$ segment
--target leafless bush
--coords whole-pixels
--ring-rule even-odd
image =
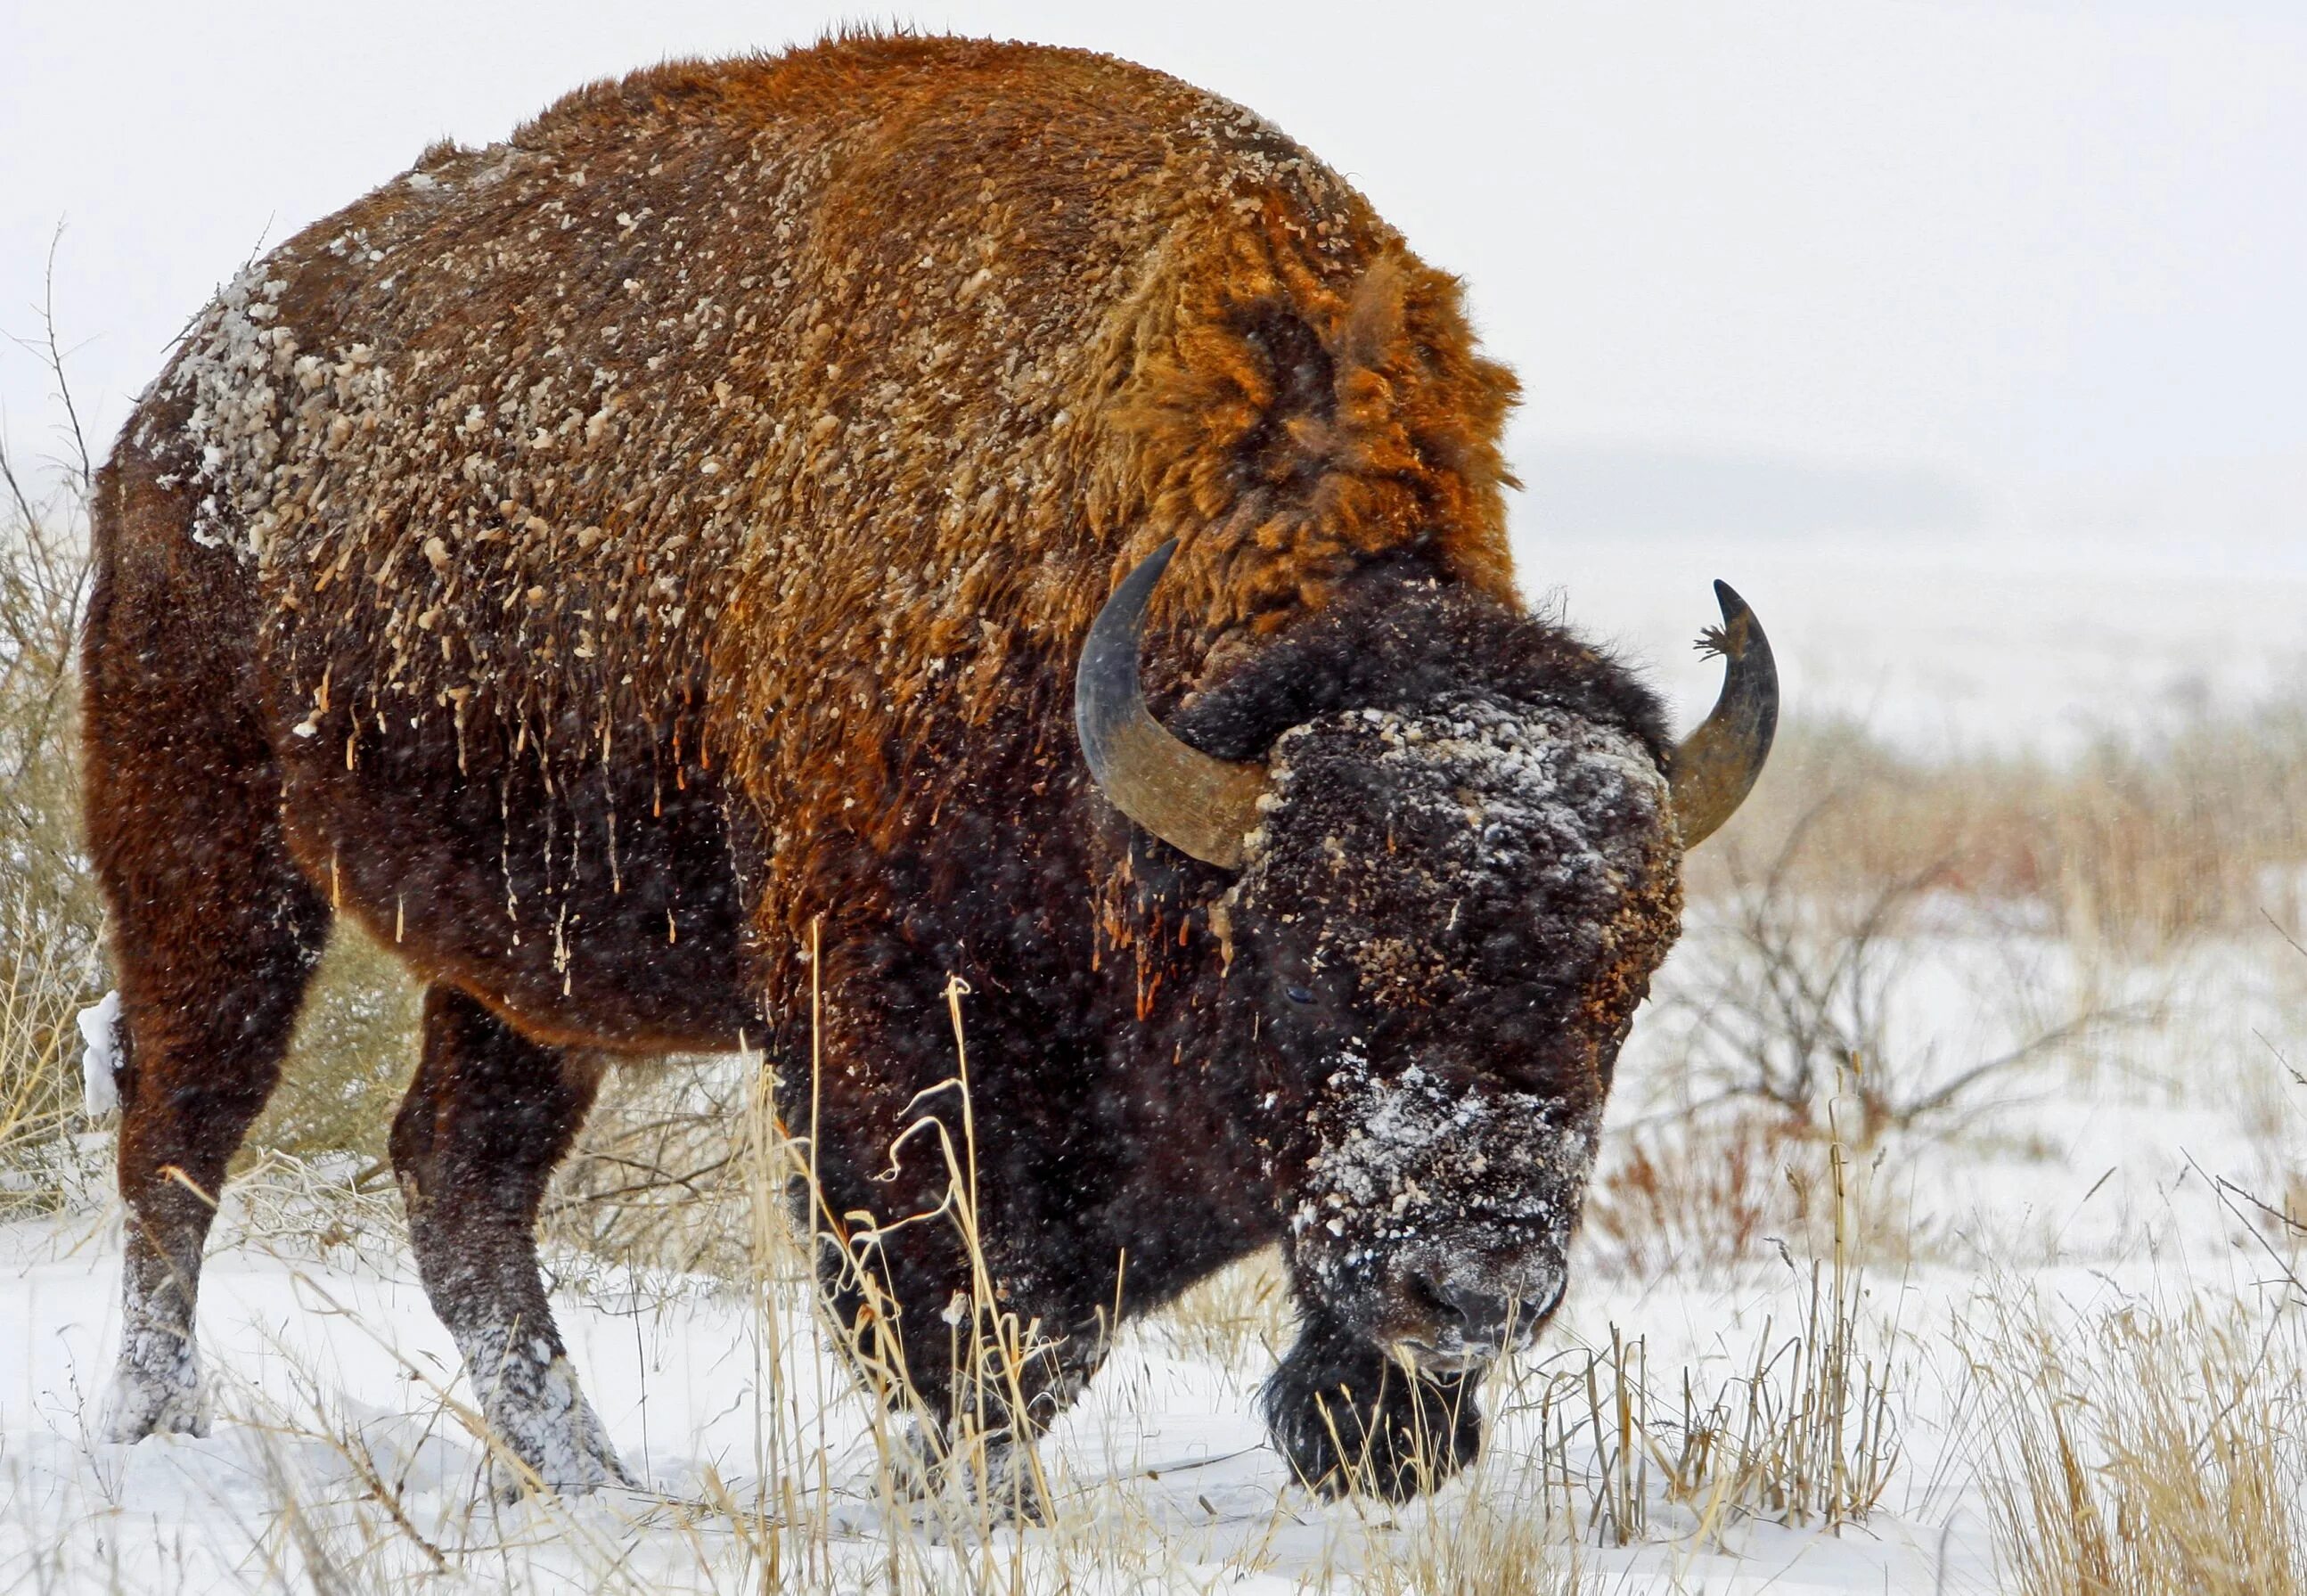
[[[1821,881],[1813,856],[1821,838],[1845,823],[1845,794],[1830,791],[1788,832],[1765,866],[1753,871],[1737,847],[1725,849],[1718,890],[1694,913],[1682,968],[1667,1004],[1683,1023],[1687,1078],[1710,1085],[1719,1100],[1746,1100],[1773,1106],[1795,1123],[1825,1134],[1830,1108],[1840,1098],[1855,1102],[1857,1112],[1834,1132],[1871,1146],[1886,1129],[1947,1120],[1968,1110],[1980,1088],[2022,1065],[2112,1028],[2151,1017],[2148,1006],[2097,1002],[2085,994],[2051,1024],[2019,1012],[2017,1035],[1981,1056],[1945,1059],[1945,1037],[1934,1028],[1900,1023],[1900,1003],[1912,1003],[1917,969],[1931,952],[1960,940],[1989,946],[2008,933],[1972,920],[1944,888],[1958,878],[1958,854],[1946,849],[1854,880]]]
[[[422,993],[399,961],[348,919],[339,921],[301,1013],[279,1085],[250,1132],[243,1165],[270,1153],[307,1160],[350,1154],[356,1185],[386,1187],[385,1145],[392,1113],[415,1067]]]
[[[752,1068],[742,1058],[682,1058],[655,1064],[624,1066],[613,1073],[570,1156],[556,1175],[542,1221],[548,1240],[605,1263],[740,1280],[749,1267],[745,1111]]]

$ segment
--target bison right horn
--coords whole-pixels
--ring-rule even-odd
[[[1270,776],[1265,764],[1228,761],[1203,753],[1169,733],[1154,718],[1145,704],[1139,673],[1141,635],[1151,593],[1177,550],[1174,537],[1149,554],[1111,594],[1087,634],[1077,669],[1074,708],[1079,741],[1096,785],[1117,809],[1146,830],[1194,858],[1231,871],[1243,864],[1245,836],[1257,825],[1257,800],[1267,789]]]
[[[1698,643],[1702,651],[1721,655],[1727,662],[1725,681],[1711,713],[1672,753],[1668,770],[1674,810],[1685,850],[1694,847],[1721,826],[1739,806],[1761,774],[1773,741],[1780,702],[1773,655],[1766,636],[1744,600],[1724,581],[1713,584],[1724,621],[1720,629],[1709,628]]]

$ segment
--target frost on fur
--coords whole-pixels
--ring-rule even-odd
[[[571,1362],[545,1339],[498,1326],[456,1334],[465,1365],[493,1433],[545,1489],[579,1495],[606,1486],[632,1486],[638,1482],[621,1461],[602,1421],[582,1392]],[[516,1499],[527,1480],[500,1458],[492,1472],[500,1497]]]
[[[84,1113],[90,1121],[102,1121],[118,1111],[120,1105],[118,1074],[120,1057],[118,1032],[121,1001],[117,990],[108,991],[98,1004],[79,1010],[76,1023],[83,1043],[81,1060]]]

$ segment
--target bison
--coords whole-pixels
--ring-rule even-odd
[[[539,1277],[533,1231],[543,1189],[615,1060],[746,1048],[763,1053],[819,1186],[803,1194],[835,1317],[902,1336],[928,1413],[973,1408],[945,1326],[984,1309],[1033,1332],[989,1423],[1014,1445],[1080,1389],[1114,1323],[1278,1240],[1301,1326],[1262,1403],[1275,1444],[1308,1481],[1410,1494],[1471,1455],[1485,1368],[1556,1310],[1617,1053],[1681,917],[1680,858],[1737,805],[1763,762],[1776,713],[1768,644],[1726,588],[1721,702],[1677,745],[1654,695],[1613,657],[1523,608],[1510,569],[1499,435],[1516,382],[1477,349],[1454,280],[1424,264],[1338,176],[1254,114],[1156,73],[1090,53],[957,39],[849,36],[773,58],[667,65],[579,90],[493,148],[431,148],[407,174],[296,236],[222,288],[133,410],[99,484],[85,663],[87,816],[123,1000],[118,1180],[127,1212],[123,1342],[101,1427],[116,1441],[205,1424],[193,1325],[204,1239],[228,1162],[270,1090],[332,920],[349,916],[425,984],[421,1054],[389,1143],[423,1282],[497,1436],[539,1483],[574,1491],[629,1479],[567,1361]],[[962,1122],[948,1007],[965,982],[976,1244],[932,1222],[953,1176],[908,1128]]]

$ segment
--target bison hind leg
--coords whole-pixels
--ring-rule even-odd
[[[1263,1393],[1260,1404],[1273,1441],[1302,1481],[1327,1497],[1361,1493],[1399,1502],[1431,1489],[1473,1461],[1481,1440],[1481,1418],[1476,1399],[1479,1375],[1423,1376],[1412,1372],[1310,1306],[1297,1339]]]
[[[393,1127],[390,1151],[404,1197],[419,1273],[435,1312],[451,1333],[494,1440],[504,1449],[491,1471],[499,1497],[510,1501],[532,1485],[571,1495],[634,1482],[579,1385],[545,1298],[536,1250],[535,1226],[551,1171],[571,1145],[595,1095],[605,1066],[599,1056],[535,1043],[460,991],[436,985],[426,991],[421,1063]]]

